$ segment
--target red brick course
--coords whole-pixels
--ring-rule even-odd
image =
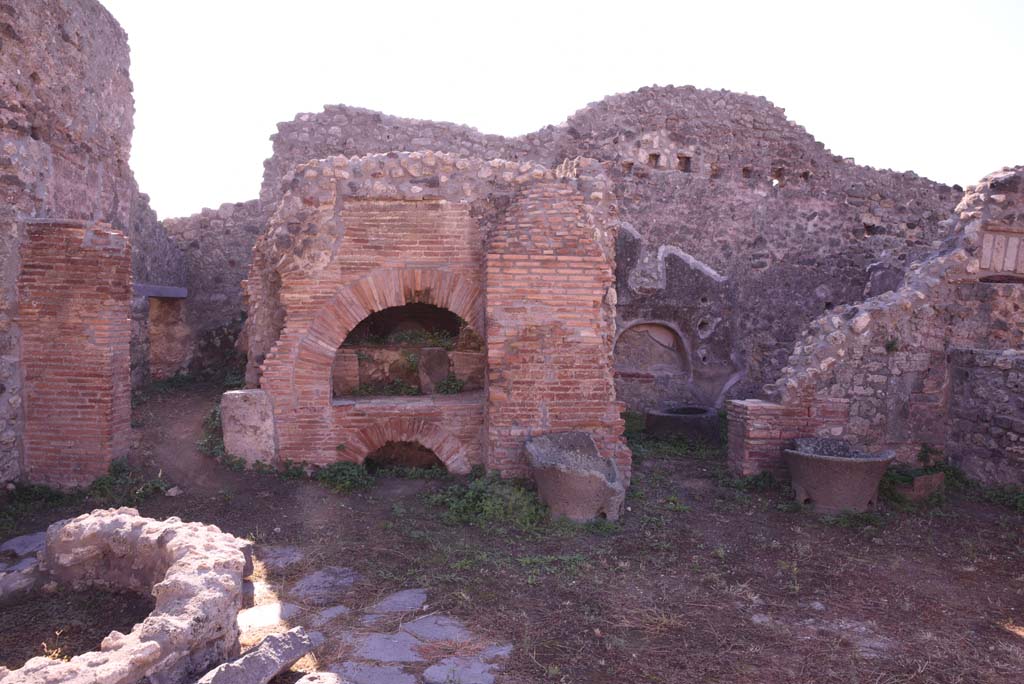
[[[126,237],[105,225],[55,221],[29,223],[21,250],[22,265],[17,284],[19,299],[17,321],[22,333],[22,350],[25,378],[25,419],[24,458],[26,475],[30,481],[62,486],[83,485],[106,473],[111,460],[128,455],[130,431],[130,382],[129,359],[131,282],[130,250]]]

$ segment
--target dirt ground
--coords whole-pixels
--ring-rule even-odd
[[[450,483],[431,480],[383,479],[368,491],[339,495],[314,482],[232,470],[196,451],[202,423],[220,388],[198,385],[155,396],[136,409],[134,463],[184,489],[179,497],[153,496],[138,506],[144,515],[204,521],[261,544],[298,546],[306,555],[302,569],[331,564],[354,568],[364,577],[353,600],[354,607],[369,605],[388,592],[417,586],[428,589],[431,608],[460,617],[479,634],[516,647],[498,682],[578,684],[714,682],[745,683],[1019,683],[1024,681],[1024,516],[954,491],[941,506],[912,511],[884,510],[879,517],[826,520],[795,509],[786,489],[746,490],[724,476],[722,453],[683,455],[648,449],[638,463],[621,525],[580,528],[557,526],[527,533],[446,523],[423,495]],[[32,532],[79,511],[64,507],[22,515],[9,535]],[[298,669],[323,665],[332,654],[322,653],[299,662]],[[270,587],[288,578],[265,576]]]
[[[153,597],[99,590],[73,592],[63,591],[51,594],[33,594],[14,604],[0,608],[0,625],[0,666],[12,669],[20,668],[30,657],[45,656],[64,659],[93,650],[98,650],[103,639],[114,629],[126,633],[152,611],[154,604]]]

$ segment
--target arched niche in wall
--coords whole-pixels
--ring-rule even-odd
[[[617,337],[614,352],[615,371],[624,374],[685,375],[689,373],[690,368],[688,351],[680,335],[668,325],[652,322],[635,324],[624,330]]]
[[[420,301],[374,311],[356,325],[338,348],[332,368],[332,398],[392,395],[450,394],[483,389],[485,357],[483,341],[462,318],[448,309]]]

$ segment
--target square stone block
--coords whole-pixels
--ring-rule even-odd
[[[221,416],[225,448],[229,455],[243,459],[249,467],[256,463],[275,464],[277,460],[277,440],[274,417],[269,396],[265,391],[257,389],[248,389],[225,392],[221,397]]]

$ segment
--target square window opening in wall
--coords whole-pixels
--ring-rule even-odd
[[[659,165],[661,155],[657,153],[652,153],[648,155],[648,165],[656,169]]]
[[[781,167],[773,167],[771,173],[772,186],[777,187],[784,185],[784,169]]]
[[[753,174],[753,170],[751,166],[743,166],[741,170],[741,174],[743,179],[748,179],[752,178]]]
[[[622,170],[625,175],[631,173],[635,162],[629,161],[623,161],[622,164]]]
[[[677,154],[677,168],[683,172],[688,173],[692,172],[692,157],[688,155],[682,154]]]

